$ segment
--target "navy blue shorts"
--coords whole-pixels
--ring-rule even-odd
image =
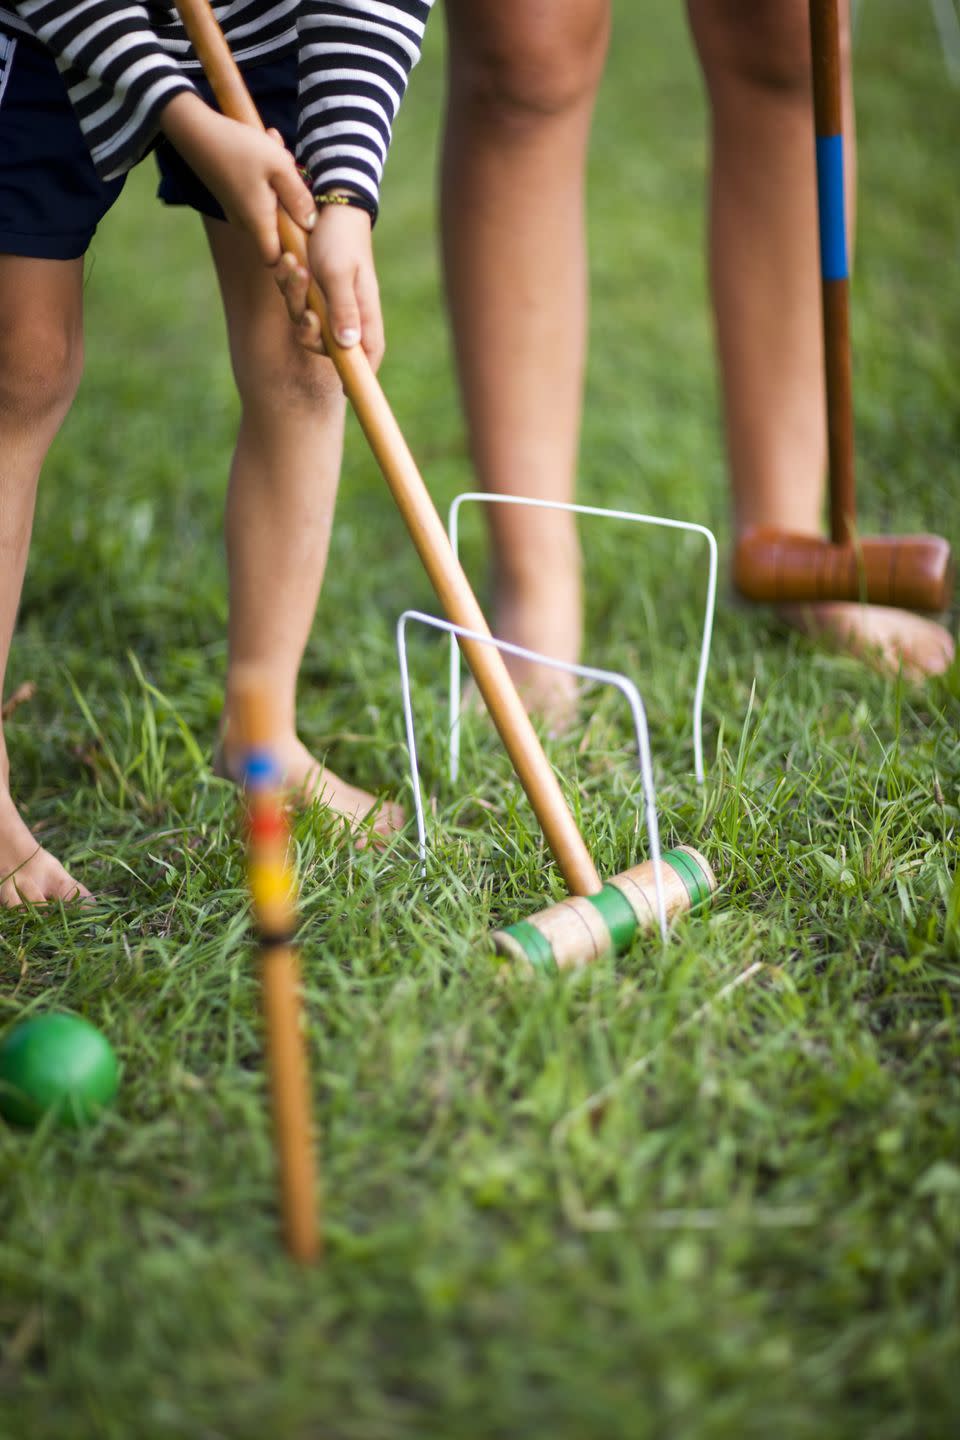
[[[98,225],[122,191],[125,177],[103,182],[97,174],[52,55],[36,40],[0,29],[0,254],[67,260],[80,257],[87,251]],[[266,125],[277,129],[290,149],[295,145],[297,105],[297,57],[294,49],[244,68],[245,78]],[[157,195],[168,205],[187,205],[210,218],[225,218],[217,201],[166,139],[160,135],[153,149],[160,174]],[[194,79],[200,95],[213,104],[210,89],[202,79]]]

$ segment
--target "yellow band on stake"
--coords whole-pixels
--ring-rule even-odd
[[[292,907],[294,900],[294,878],[292,870],[284,860],[251,859],[248,869],[248,880],[255,911],[262,912],[279,906]]]

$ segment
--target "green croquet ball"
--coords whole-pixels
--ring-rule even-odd
[[[7,1120],[23,1125],[33,1125],[52,1110],[60,1123],[75,1128],[90,1122],[101,1108],[113,1101],[119,1081],[116,1057],[107,1039],[92,1024],[76,1016],[55,1012],[35,1016],[13,1027],[0,1042],[0,1111]]]

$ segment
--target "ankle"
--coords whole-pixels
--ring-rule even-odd
[[[546,545],[514,554],[498,556],[493,568],[494,587],[498,599],[517,603],[579,593],[581,572],[579,547],[555,547]]]
[[[297,735],[294,697],[287,694],[287,687],[272,684],[268,675],[262,684],[272,745],[277,748],[287,747],[297,741]],[[243,682],[238,673],[236,678],[228,676],[218,728],[217,741],[218,748],[233,755],[240,750],[243,731]]]
[[[809,506],[778,502],[774,504],[757,504],[737,507],[734,519],[734,532],[737,543],[757,530],[772,530],[787,534],[822,537],[824,533],[819,511],[812,510]]]
[[[230,779],[237,783],[241,781],[244,767],[246,746],[239,741],[239,726],[230,727],[229,717],[226,708],[222,712],[213,754],[213,772],[221,777]],[[286,769],[300,754],[305,748],[294,728],[286,726],[272,729],[268,748],[282,769]]]

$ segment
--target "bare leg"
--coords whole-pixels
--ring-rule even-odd
[[[449,86],[442,174],[443,245],[450,314],[473,458],[481,484],[490,491],[561,500],[573,499],[579,444],[587,317],[583,185],[587,139],[609,31],[609,0],[447,0]],[[581,638],[580,557],[575,525],[569,515],[493,506],[489,511],[496,581],[493,628],[499,636],[569,661],[578,658]],[[553,723],[564,723],[572,709],[570,680],[507,658],[530,704]]]
[[[296,688],[298,672],[315,613],[330,538],[342,452],[344,396],[329,360],[306,353],[298,344],[273,280],[256,257],[248,238],[219,221],[207,221],[207,231],[224,299],[233,365],[242,404],[242,419],[230,477],[226,516],[229,593],[228,670],[220,762],[223,771],[236,779],[241,761],[231,737],[235,677],[242,668],[254,665],[271,686],[279,728],[278,747],[287,782],[307,798],[317,798],[350,821],[361,819],[376,806],[375,797],[323,769],[298,738],[296,730]],[[374,830],[386,834],[403,822],[399,807],[386,803],[373,818]]]
[[[0,432],[0,695],[3,685],[28,554],[39,474],[46,453],[73,400],[82,367],[82,261],[39,260],[0,255]],[[11,797],[9,760],[0,723],[0,906],[14,906],[26,900],[36,903],[90,894],[34,839]]]
[[[710,198],[710,265],[737,530],[763,524],[800,532],[820,533],[826,458],[808,18],[805,0],[763,0],[746,7],[734,0],[689,0],[689,11],[710,97],[713,147]],[[939,673],[952,659],[952,640],[941,627],[906,612],[879,607],[837,604],[787,609],[786,617],[856,652],[877,654],[885,664],[919,673]],[[849,217],[852,223],[854,176],[853,112],[849,74],[849,21],[845,2],[841,5],[845,71],[845,122]]]

